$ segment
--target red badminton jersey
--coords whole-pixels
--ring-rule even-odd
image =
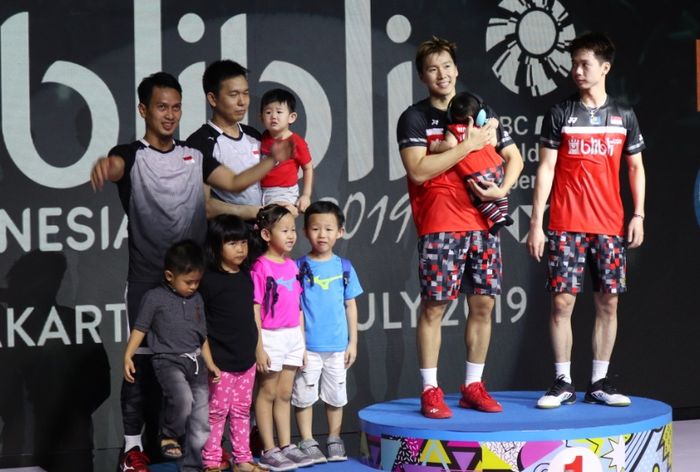
[[[544,120],[539,145],[558,151],[550,203],[549,230],[579,232],[622,236],[624,232],[624,213],[620,193],[620,163],[623,154],[630,155],[640,153],[645,147],[635,114],[631,108],[620,104],[610,97],[603,106],[593,112],[582,105],[578,96],[574,96],[551,108]]]
[[[414,183],[408,178],[408,190],[414,222],[419,236],[431,233],[486,230],[490,227],[488,220],[472,203],[462,179],[455,166],[439,175],[420,185]],[[444,131],[446,124],[446,113],[431,106],[428,98],[411,106],[402,113],[397,126],[397,139],[400,149],[411,147],[424,147],[429,149],[430,142],[444,139]],[[498,133],[499,142],[497,148],[499,149],[513,143],[509,135],[499,128]]]

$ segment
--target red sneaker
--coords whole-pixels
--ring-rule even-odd
[[[484,386],[483,382],[474,382],[467,386],[461,385],[460,390],[462,395],[459,402],[459,407],[473,409],[484,412],[502,412],[502,407],[499,402],[492,398],[486,390]]]
[[[150,461],[145,453],[141,451],[136,447],[135,447],[122,455],[119,466],[121,472],[148,472],[149,470],[148,465]]]
[[[433,419],[444,419],[452,417],[452,413],[448,406],[445,404],[443,391],[438,387],[430,387],[423,391],[421,398],[421,412],[425,417]]]

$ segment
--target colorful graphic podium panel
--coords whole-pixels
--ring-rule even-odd
[[[446,401],[454,413],[452,418],[443,420],[426,419],[420,413],[420,401],[416,398],[402,399],[372,405],[360,411],[361,451],[368,465],[376,469],[398,472],[458,471],[521,472],[670,472],[672,468],[672,408],[662,402],[633,396],[630,407],[611,407],[583,403],[583,393],[578,394],[579,403],[550,410],[539,410],[534,406],[541,392],[493,392],[492,394],[504,407],[503,413],[485,413],[459,408],[457,395],[446,395]]]

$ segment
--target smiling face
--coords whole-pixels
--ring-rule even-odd
[[[589,92],[602,88],[604,92],[605,82],[605,78],[611,67],[610,62],[604,61],[598,58],[592,50],[584,49],[576,51],[572,58],[572,65],[571,74],[574,81],[579,90]]]
[[[294,218],[289,212],[282,217],[268,229],[264,229],[260,232],[262,237],[268,244],[269,250],[278,256],[282,256],[292,251],[297,238]]]
[[[449,100],[455,93],[456,81],[459,74],[458,69],[451,56],[446,50],[441,52],[431,54],[425,57],[420,78],[423,83],[427,86],[430,96],[436,98]]]
[[[288,104],[275,101],[264,106],[261,113],[261,119],[266,130],[275,138],[285,138],[291,124],[296,120],[297,116],[296,112],[290,112]]]
[[[248,110],[250,103],[249,87],[248,82],[245,76],[239,75],[221,81],[218,94],[216,95],[211,92],[207,93],[207,99],[213,110],[214,115],[213,120],[217,122],[221,121],[224,126],[232,126],[244,119]]]
[[[305,229],[306,235],[312,247],[312,254],[320,258],[325,258],[331,255],[334,246],[338,238],[342,237],[344,232],[343,228],[339,226],[336,216],[331,213],[316,213],[309,216]]]
[[[182,297],[190,297],[196,292],[203,276],[203,271],[196,270],[181,274],[172,274],[174,273],[166,269],[165,274],[165,278],[172,288],[174,290]]]
[[[173,136],[179,124],[182,113],[181,106],[182,96],[177,90],[167,87],[154,87],[148,104],[139,103],[138,107],[139,113],[144,118],[146,126],[146,133],[145,137],[148,142],[156,147],[161,147],[164,143],[171,147]]]

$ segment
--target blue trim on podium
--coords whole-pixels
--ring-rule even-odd
[[[460,408],[458,404],[459,395],[446,395],[445,400],[454,413],[452,418],[443,420],[427,419],[420,414],[420,401],[416,398],[401,399],[372,405],[359,411],[360,431],[377,436],[385,435],[444,440],[477,441],[540,441],[607,437],[650,430],[664,426],[672,422],[672,408],[663,402],[640,397],[631,397],[633,403],[627,407],[611,407],[583,403],[583,393],[578,393],[578,402],[573,405],[565,405],[557,409],[543,410],[534,407],[542,392],[511,391],[506,392],[492,392],[492,396],[502,404],[504,409],[503,413],[486,413]]]

